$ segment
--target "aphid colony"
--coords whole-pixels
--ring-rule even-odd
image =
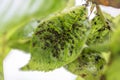
[[[109,39],[110,35],[111,28],[110,28],[109,24],[107,24],[106,20],[102,20],[100,15],[98,13],[95,18],[90,21],[88,21],[87,16],[87,10],[85,6],[78,6],[80,7],[76,7],[69,9],[71,10],[64,11],[60,13],[53,15],[48,18],[47,18],[40,22],[39,26],[36,29],[33,35],[31,42],[31,51],[30,51],[32,56],[30,61],[26,66],[21,69],[26,70],[33,70],[48,71],[53,70],[57,68],[59,68],[63,66],[68,70],[75,74],[79,75],[84,77],[89,75],[94,76],[98,76],[101,72],[104,66],[103,65],[105,64],[105,60],[104,59],[99,51],[91,50],[89,47],[89,45],[91,45],[95,43],[102,43],[106,38]],[[84,46],[87,45],[87,47]],[[87,25],[89,24],[90,26]]]
[[[83,23],[87,22],[86,17],[87,19],[87,10],[84,5],[80,7],[76,7],[66,12],[66,11],[63,12],[59,14],[56,14],[56,15],[42,21],[36,30],[34,36],[33,34],[31,53],[32,53],[32,57],[29,64],[27,66],[32,70],[42,70],[47,71],[52,70],[56,68],[58,68],[67,64],[71,62],[77,58],[80,54],[81,49],[82,49],[86,39],[87,33],[89,30],[88,26],[87,26]],[[27,67],[24,67],[25,70]]]

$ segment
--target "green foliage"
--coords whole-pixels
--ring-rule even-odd
[[[31,6],[32,9],[32,5],[37,4],[35,3],[41,3],[41,1],[43,1],[42,4],[39,4],[39,8],[38,5],[34,6],[35,8],[36,6],[36,11],[37,9],[39,10],[32,13],[32,14],[29,13],[25,11],[24,12],[23,10],[24,14],[18,15],[16,14],[18,13],[13,13],[17,15],[18,16],[14,17],[18,20],[20,19],[21,20],[23,22],[21,22],[19,21],[19,23],[15,25],[14,26],[10,24],[11,26],[9,26],[9,23],[7,26],[3,26],[3,28],[7,28],[4,30],[5,29],[1,29],[0,33],[1,32],[4,31],[2,36],[5,36],[7,37],[5,38],[9,40],[7,41],[11,43],[9,43],[8,43],[10,47],[15,48],[29,52],[30,42],[31,42],[30,40],[34,30],[36,27],[38,23],[36,22],[40,20],[37,20],[41,18],[41,19],[45,16],[49,15],[50,13],[57,12],[62,9],[64,8],[68,8],[72,6],[73,6],[75,1],[73,0],[62,0],[58,1],[54,0],[39,0],[35,2],[32,2],[31,0],[31,4],[27,5],[30,6]],[[10,23],[14,24],[14,21],[16,24],[16,19],[12,18],[13,22]],[[22,7],[28,7],[25,5],[23,5]],[[18,18],[17,17],[22,16],[20,15],[24,15],[22,17]],[[47,1],[48,3],[48,5],[44,5],[46,4]],[[22,20],[21,19],[22,18],[24,18],[24,20]],[[24,24],[21,23],[24,22],[26,23]],[[7,30],[9,29],[9,33]],[[4,37],[0,37],[1,39]],[[19,7],[21,7],[22,6],[18,6]],[[30,10],[28,9],[30,11],[32,10],[30,9]],[[27,15],[30,14],[29,16]],[[25,17],[28,16],[27,18]],[[7,20],[10,21],[12,20]],[[22,24],[23,25],[19,25],[21,24]],[[10,29],[8,28],[10,27]],[[5,32],[5,35],[4,34]]]
[[[120,15],[116,17],[115,18],[110,15],[106,13],[102,12],[98,6],[96,6],[97,10],[97,13],[95,17],[90,21],[88,21],[87,9],[86,6],[81,6],[70,8],[70,7],[74,5],[74,0],[38,0],[34,1],[30,0],[28,2],[26,1],[21,1],[22,6],[20,5],[16,6],[15,10],[12,10],[11,5],[13,5],[12,3],[8,1],[8,4],[5,4],[6,7],[1,10],[4,10],[0,12],[0,67],[0,80],[3,80],[3,60],[7,54],[10,50],[11,49],[16,49],[23,50],[23,51],[31,53],[31,58],[28,64],[21,69],[26,70],[34,70],[49,71],[63,66],[68,70],[78,76],[77,80],[119,80],[120,78],[119,76],[120,72],[119,67],[120,67],[119,63],[120,59],[120,37],[119,39],[120,31],[120,27],[119,29],[120,23]],[[10,11],[10,15],[8,15],[9,13]],[[47,6],[46,4],[47,1]],[[53,13],[55,14],[50,14]]]
[[[14,42],[18,44],[19,44],[18,41],[20,40],[17,40],[23,38],[23,36],[21,35],[25,34],[23,33],[28,34],[27,31],[29,31],[24,29],[24,28],[26,24],[30,21],[35,18],[35,19],[39,19],[50,14],[51,13],[56,12],[63,9],[63,8],[73,6],[74,4],[74,0],[37,0],[35,1],[29,0],[29,2],[27,2],[21,1],[22,6],[20,5],[16,6],[15,4],[15,10],[11,7],[9,6],[13,5],[9,0],[8,4],[3,4],[6,6],[0,14],[1,14],[0,17],[1,18],[0,21],[0,54],[4,54],[1,49],[8,44],[12,42],[14,45]],[[10,42],[11,36],[13,41],[11,41]],[[11,12],[11,14],[10,15],[7,13]],[[16,3],[17,0],[15,0]],[[47,1],[47,6],[46,4]],[[20,33],[20,37],[19,35]],[[20,11],[22,12],[19,12]],[[23,30],[25,31],[22,31]]]
[[[109,24],[110,23],[106,20],[103,21],[100,15],[98,15],[92,19],[91,22],[91,29],[89,37],[86,44],[89,45],[95,44],[102,43],[106,40],[109,40],[110,39],[111,27]],[[104,23],[104,21],[105,21],[105,22]],[[106,24],[107,24],[107,25],[106,26]]]
[[[113,25],[112,18],[109,14],[105,13],[104,12],[105,17],[103,21],[99,13],[97,13],[97,14],[91,21],[91,30],[88,38],[86,43],[91,49],[102,52],[108,52],[110,49],[109,45],[111,37],[111,35],[113,30],[113,26],[112,23]]]
[[[66,66],[67,69],[71,72],[75,74],[84,78],[86,79],[84,80],[98,80],[103,70],[105,64],[105,60],[104,59],[100,53],[101,52],[94,51],[90,49],[88,47],[84,48],[84,49],[78,59],[77,59],[71,63],[67,65]]]
[[[3,60],[9,51],[11,46],[11,48],[15,48],[29,52],[30,41],[30,37],[29,39],[28,34],[29,34],[33,31],[33,27],[31,27],[31,23],[32,24],[30,21],[34,19],[39,19],[44,17],[50,14],[51,13],[57,12],[67,7],[67,8],[74,5],[74,0],[35,0],[37,1],[29,0],[25,1],[23,0],[17,1],[19,0],[10,1],[8,0],[4,5],[4,0],[0,3],[0,8],[2,8],[0,12],[0,64],[0,80],[4,80],[3,79],[3,69],[2,65]],[[24,26],[27,25],[28,23],[28,26]],[[46,4],[47,1],[47,6]],[[14,4],[15,3],[17,4]],[[2,76],[2,79],[1,78]]]
[[[51,16],[48,18],[40,22],[39,26],[37,28],[34,33],[32,40],[31,50],[31,54],[32,56],[30,61],[28,65],[25,65],[27,66],[22,69],[26,70],[36,70],[47,71],[52,70],[56,68],[58,68],[67,64],[71,62],[77,58],[81,51],[81,48],[82,50],[84,44],[89,30],[88,26],[84,25],[84,23],[87,23],[86,19],[87,15],[87,11],[84,5],[80,7],[76,7],[71,9],[67,11],[63,11],[63,12],[59,14],[55,14],[55,16]]]

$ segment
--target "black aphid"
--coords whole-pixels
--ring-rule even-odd
[[[100,56],[96,56],[95,59],[95,61],[98,61],[102,58]]]

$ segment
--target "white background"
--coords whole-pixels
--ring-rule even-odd
[[[36,71],[32,72],[33,71],[26,72],[20,71],[19,68],[23,66],[28,63],[28,62],[30,58],[30,54],[27,53],[27,54],[21,51],[15,50],[14,50],[10,51],[10,52],[4,61],[4,70],[5,80],[75,80],[76,76],[77,75],[72,75],[74,74],[70,73],[63,68],[64,67],[54,70],[55,71],[45,72],[40,72]],[[120,9],[114,9],[110,7],[106,7],[102,6],[101,8],[106,12],[110,13],[111,15],[115,16],[119,14],[120,14]],[[76,5],[79,5],[80,4],[80,0],[76,0]]]

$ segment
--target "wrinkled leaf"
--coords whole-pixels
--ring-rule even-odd
[[[113,22],[114,17],[112,17],[112,16],[108,14],[103,12],[104,18],[104,20],[102,20],[102,18],[98,15],[95,16],[91,21],[91,26],[92,26],[89,38],[88,37],[87,43],[91,49],[96,50],[102,52],[106,52],[110,51],[110,41],[112,34],[114,26],[114,20]]]
[[[100,15],[98,15],[94,17],[91,21],[91,29],[90,34],[87,41],[87,45],[98,44],[99,42],[99,44],[104,42],[105,40],[109,40],[110,39],[111,27],[109,24],[109,22],[105,20],[106,22],[103,21]],[[104,25],[104,23],[105,23],[105,24]],[[106,24],[107,24],[107,25],[106,26]]]
[[[90,48],[97,51],[104,52],[105,51],[106,52],[107,50],[107,53],[110,49],[109,44],[110,46],[110,42],[112,31],[112,27],[114,26],[111,25],[113,23],[111,22],[107,19],[105,17],[104,22],[102,19],[100,15],[96,15],[91,21],[91,28],[89,36],[86,43]],[[110,24],[108,23],[112,23]]]
[[[101,53],[94,50],[92,50],[87,47],[85,48],[84,49],[81,54],[78,58],[79,59],[77,59],[71,63],[70,63],[64,67],[67,69],[67,70],[79,76],[80,76],[86,80],[98,80],[100,76],[103,71],[104,65],[105,65],[105,61],[101,54],[99,54]]]
[[[85,7],[84,6],[80,6],[78,7],[77,7],[70,9],[66,11],[66,10],[60,13],[61,14],[56,14],[47,18],[41,22],[35,31],[35,32],[32,39],[31,52],[32,56],[30,62],[23,68],[21,69],[28,70],[36,70],[47,71],[52,70],[56,68],[58,68],[67,64],[71,62],[77,58],[80,53],[81,49],[82,49],[84,44],[86,40],[87,35],[89,30],[88,26],[85,25],[85,23],[87,23],[86,19],[87,15],[87,11]]]

